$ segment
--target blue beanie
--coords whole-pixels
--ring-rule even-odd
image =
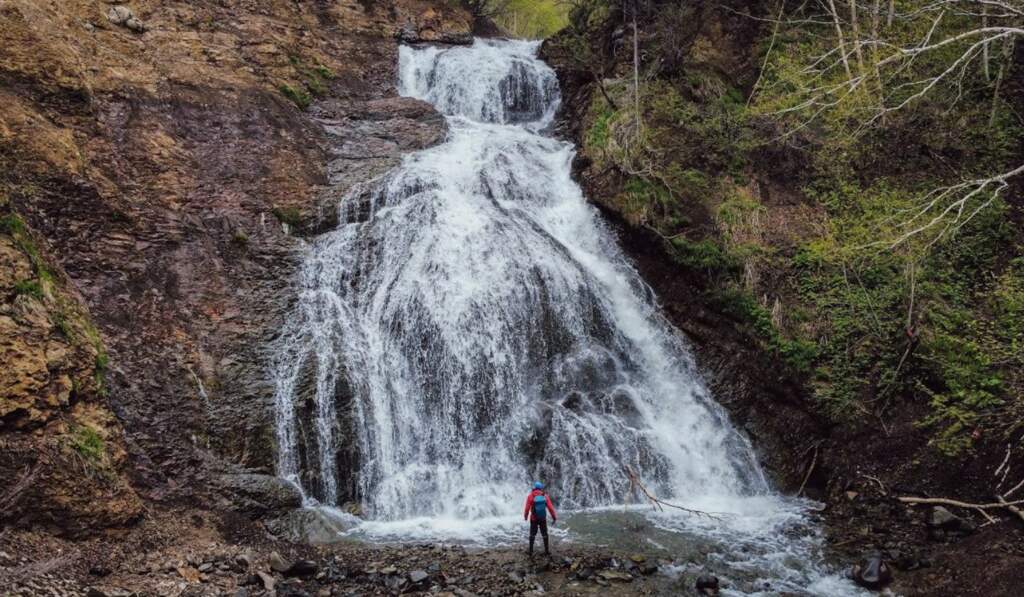
[[[538,481],[534,483],[534,489],[538,489],[539,490],[544,488],[543,483],[542,483]]]

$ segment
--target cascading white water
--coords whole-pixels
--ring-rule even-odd
[[[400,92],[433,103],[447,118],[450,130],[445,144],[408,156],[400,167],[370,187],[342,199],[339,228],[317,241],[302,269],[300,302],[284,333],[276,369],[280,475],[299,483],[310,500],[329,505],[356,499],[369,520],[495,520],[516,517],[530,482],[545,480],[563,508],[588,508],[619,504],[630,497],[623,467],[630,466],[659,494],[689,503],[720,505],[758,496],[774,500],[750,447],[708,395],[682,336],[660,315],[651,292],[623,256],[613,236],[571,178],[572,145],[543,135],[560,100],[554,72],[535,57],[536,42],[478,41],[468,48],[400,48]]]

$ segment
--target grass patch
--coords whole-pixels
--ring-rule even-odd
[[[44,295],[42,287],[38,281],[34,280],[21,280],[23,281],[16,282],[14,286],[15,293],[18,295],[23,295],[32,297],[42,302]]]
[[[312,99],[309,93],[302,89],[298,89],[288,84],[283,84],[279,87],[279,91],[288,99],[301,109],[304,110],[311,104]]]
[[[93,428],[87,425],[83,425],[73,428],[71,436],[71,445],[75,451],[87,461],[93,464],[105,464],[106,460],[106,449],[105,442],[101,435]]]

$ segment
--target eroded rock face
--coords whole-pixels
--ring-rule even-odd
[[[282,513],[299,507],[302,503],[301,494],[295,486],[276,476],[259,474],[222,474],[215,477],[214,482],[221,490],[232,498],[229,507],[241,512],[259,516],[269,513]]]
[[[302,237],[334,226],[335,205],[359,182],[387,171],[405,152],[436,144],[444,135],[444,120],[423,102],[394,98],[398,39],[411,29],[420,40],[457,40],[470,35],[469,15],[440,1],[398,0],[315,2],[225,0],[215,3],[145,0],[111,3],[76,0],[53,3],[12,0],[0,4],[0,185],[5,209],[21,218],[65,280],[68,291],[95,323],[96,346],[103,345],[103,391],[91,388],[98,352],[61,340],[59,325],[41,302],[13,288],[35,271],[31,260],[16,259],[17,243],[0,239],[0,352],[7,370],[0,374],[6,393],[0,408],[0,440],[13,446],[3,452],[5,474],[33,463],[31,446],[58,445],[77,428],[76,417],[109,420],[110,430],[99,424],[112,462],[126,463],[134,488],[146,499],[220,505],[208,492],[219,486],[227,500],[248,500],[212,481],[223,471],[272,474],[275,461],[269,350],[293,300],[292,276],[307,243]],[[129,521],[138,511],[115,503],[127,487],[119,486],[89,507],[110,509],[111,520]],[[145,27],[131,27],[125,13]]]
[[[141,514],[141,503],[124,476],[126,456],[120,425],[107,406],[104,384],[106,352],[84,306],[59,267],[39,248],[37,236],[0,198],[0,298],[0,387],[0,504],[0,522],[18,525],[42,525],[72,537],[91,529],[128,524]]]

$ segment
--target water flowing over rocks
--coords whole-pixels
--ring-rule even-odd
[[[480,41],[466,48],[401,48],[399,71],[401,93],[430,101],[449,117],[447,143],[411,156],[378,183],[345,198],[340,207],[341,228],[318,240],[307,257],[299,306],[283,333],[277,370],[279,473],[301,485],[309,498],[334,507],[350,500],[361,501],[368,517],[393,521],[420,515],[470,520],[514,513],[521,497],[517,486],[533,475],[547,479],[564,506],[587,507],[622,501],[622,467],[628,465],[666,495],[743,494],[768,490],[750,448],[707,394],[690,358],[685,340],[663,322],[647,290],[569,177],[570,145],[537,134],[552,118],[559,99],[553,71],[534,57],[536,43]],[[584,446],[605,446],[591,455]]]

